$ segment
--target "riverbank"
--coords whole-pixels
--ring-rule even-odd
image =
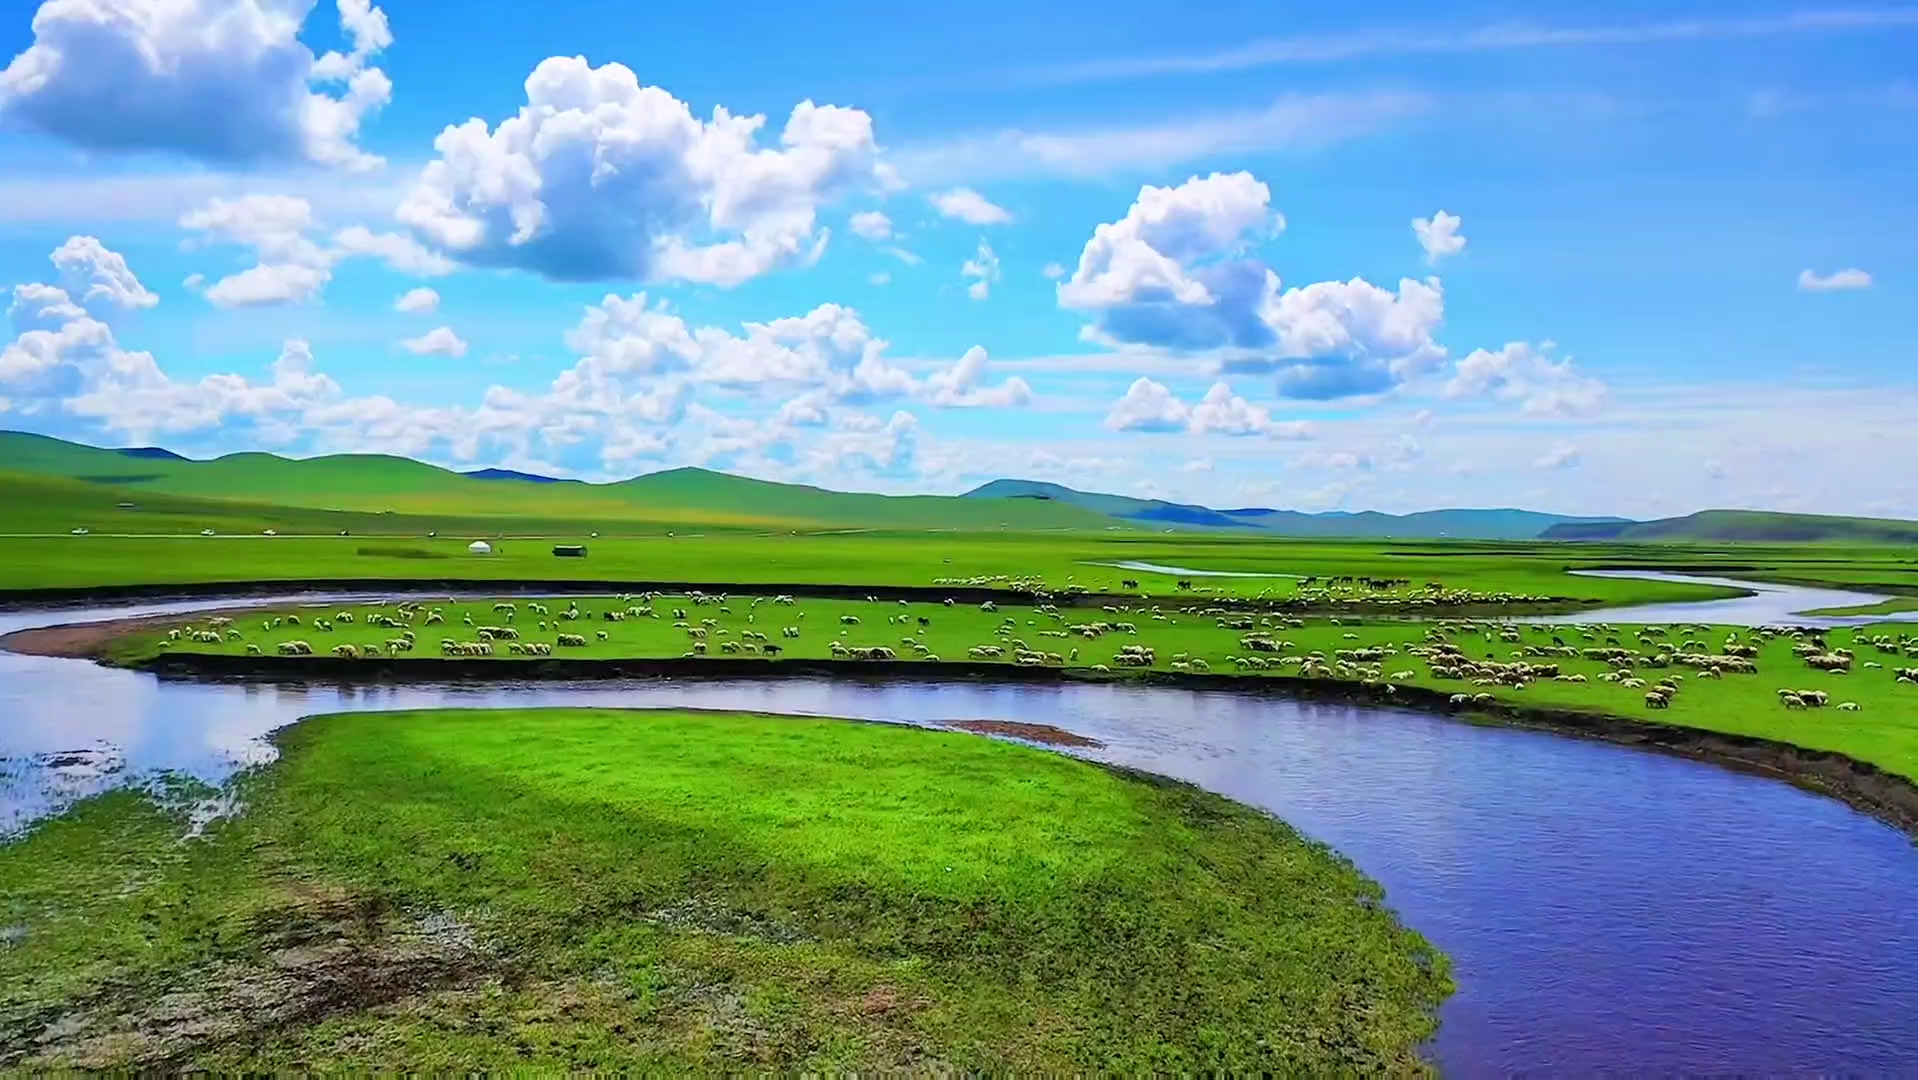
[[[174,653],[139,662],[136,666],[164,678],[271,682],[306,681],[367,686],[415,683],[568,682],[631,679],[786,679],[818,677],[858,681],[968,682],[1037,685],[1073,682],[1174,687],[1290,699],[1412,709],[1474,723],[1490,723],[1594,740],[1698,760],[1742,772],[1778,779],[1843,802],[1918,839],[1918,782],[1844,753],[1805,747],[1781,740],[1604,713],[1501,699],[1483,703],[1457,702],[1455,692],[1414,685],[1365,683],[1346,680],[1144,670],[1098,673],[1082,668],[1020,667],[989,663],[900,661],[877,665],[868,662],[802,659],[670,658],[611,660],[542,659],[504,664],[493,660],[428,657],[344,662],[328,657],[251,657]]]
[[[9,947],[0,951],[0,1063],[10,1067],[580,1069],[1246,1070],[1413,1073],[1450,983],[1444,959],[1398,922],[1351,864],[1269,816],[1196,789],[989,739],[876,724],[731,714],[557,710],[335,715],[280,732],[281,761],[235,784],[245,809],[181,845],[185,812],[125,791],[93,799],[0,850]]]

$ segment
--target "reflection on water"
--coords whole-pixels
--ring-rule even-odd
[[[215,780],[270,753],[260,736],[301,716],[332,710],[511,705],[697,706],[912,722],[987,718],[1051,724],[1104,741],[1090,756],[1173,775],[1273,812],[1344,853],[1386,887],[1390,904],[1452,957],[1460,991],[1446,1006],[1435,1053],[1450,1074],[1842,1070],[1896,1072],[1918,1059],[1918,854],[1901,834],[1824,798],[1698,763],[1532,733],[1475,727],[1412,713],[1160,688],[827,681],[642,681],[370,687],[169,682],[79,662],[0,655],[0,755],[17,763],[0,788],[0,815],[17,822],[88,789],[164,767]],[[125,769],[68,777],[57,792],[26,756],[105,746],[95,765]],[[72,616],[0,616],[0,632]]]

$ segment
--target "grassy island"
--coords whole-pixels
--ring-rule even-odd
[[[550,710],[347,714],[308,720],[280,734],[281,760],[233,782],[237,809],[187,838],[187,802],[122,791],[94,798],[0,849],[0,1065],[216,1069],[608,1069],[1265,1070],[1288,1074],[1415,1073],[1450,981],[1443,958],[1385,909],[1378,889],[1343,859],[1268,816],[1195,789],[979,736],[839,721],[691,712]]]

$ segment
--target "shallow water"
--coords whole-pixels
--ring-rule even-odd
[[[1294,579],[1300,575],[1276,573],[1190,569],[1162,565],[1143,561],[1128,560],[1122,561],[1088,563],[1092,565],[1138,572],[1197,577],[1283,578]]]
[[[1450,1074],[1899,1071],[1918,1060],[1918,850],[1902,835],[1831,800],[1699,763],[1529,732],[1476,727],[1414,713],[1162,688],[824,681],[635,681],[376,687],[175,682],[75,661],[0,655],[0,753],[18,764],[0,783],[0,820],[19,822],[93,789],[167,768],[217,781],[242,764],[271,758],[261,736],[304,715],[333,710],[586,704],[630,707],[682,705],[913,722],[987,718],[1053,724],[1106,742],[1089,756],[1166,773],[1269,810],[1344,853],[1386,888],[1390,905],[1452,957],[1460,991],[1447,1003],[1434,1053]],[[0,630],[155,610],[154,606],[113,611],[0,616]],[[98,758],[52,769],[23,763],[30,755],[102,747]]]
[[[1744,590],[1750,595],[1716,600],[1649,604],[1575,613],[1528,621],[1576,623],[1656,623],[1695,622],[1740,626],[1789,625],[1827,627],[1862,625],[1888,621],[1918,621],[1918,611],[1859,617],[1806,615],[1808,611],[1872,604],[1891,598],[1885,595],[1830,588],[1819,588],[1647,570],[1583,570],[1570,572],[1581,576],[1713,585]]]
[[[1720,625],[1757,626],[1781,624],[1824,627],[1860,625],[1889,621],[1918,621],[1918,611],[1859,617],[1803,615],[1806,611],[1873,604],[1889,599],[1887,595],[1828,588],[1817,588],[1649,570],[1574,570],[1569,573],[1580,576],[1712,585],[1743,590],[1750,595],[1715,600],[1660,603],[1525,618],[1527,622],[1588,624],[1600,622],[1623,623],[1706,622]],[[1293,578],[1297,575],[1192,569],[1135,561],[1093,564],[1128,570],[1195,577],[1246,577]]]

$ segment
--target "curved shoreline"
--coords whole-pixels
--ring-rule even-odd
[[[276,599],[299,593],[422,594],[467,592],[478,595],[551,597],[613,595],[634,592],[684,593],[688,591],[750,595],[784,594],[823,599],[856,599],[940,603],[949,598],[958,603],[1030,603],[1036,594],[1013,589],[972,586],[900,585],[843,585],[828,583],[709,582],[621,580],[444,579],[314,579],[206,582],[154,585],[116,585],[0,590],[0,612],[87,606],[140,601],[159,603],[210,600]],[[1045,594],[1049,603],[1073,607],[1146,601],[1235,608],[1251,607],[1297,615],[1363,616],[1377,618],[1524,618],[1602,609],[1606,602],[1595,598],[1557,597],[1535,603],[1511,604],[1485,603],[1412,610],[1362,604],[1311,605],[1293,601],[1256,600],[1250,597],[1174,592],[1127,591]]]
[[[1374,686],[1337,680],[1148,671],[1103,675],[1085,670],[970,662],[775,660],[724,657],[609,660],[432,658],[344,661],[328,657],[256,657],[177,653],[131,665],[165,679],[246,682],[310,681],[341,685],[473,682],[582,681],[673,678],[780,679],[807,677],[862,681],[986,682],[1019,685],[1077,683],[1157,686],[1415,710],[1469,723],[1487,723],[1609,743],[1706,762],[1740,772],[1777,779],[1842,802],[1918,840],[1918,783],[1839,752],[1815,750],[1769,739],[1582,711],[1498,702],[1488,706],[1454,706],[1450,691],[1414,686]]]

